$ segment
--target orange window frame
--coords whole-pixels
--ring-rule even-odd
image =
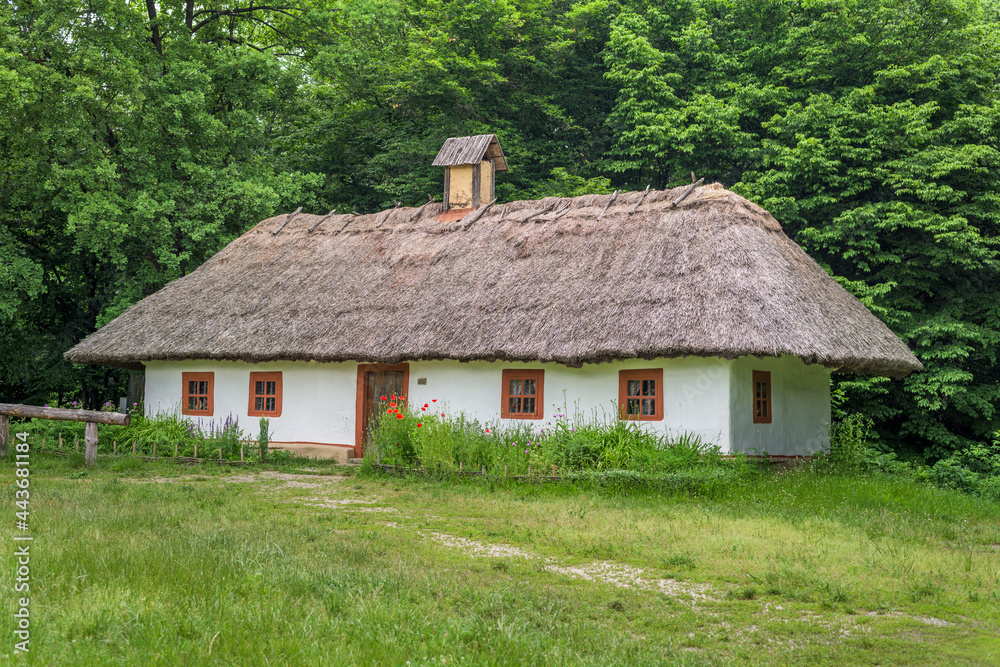
[[[214,416],[214,372],[182,372],[182,414],[194,416]],[[191,399],[196,399],[205,398],[205,408],[190,407]],[[191,391],[193,382],[195,391]],[[202,383],[207,383],[206,387],[202,387]]]
[[[754,370],[752,374],[752,401],[753,423],[758,424],[772,424],[773,406],[771,375],[770,371],[758,371]]]
[[[502,375],[501,418],[506,419],[528,419],[539,420],[543,418],[544,410],[544,370],[538,369],[504,369]],[[523,407],[524,398],[534,400],[532,412],[511,410],[511,399],[520,399]],[[525,394],[523,388],[525,380],[534,381],[535,385],[535,394]],[[521,380],[521,394],[511,394],[511,381]]]
[[[282,410],[282,372],[250,372],[248,416],[269,417],[280,417]],[[267,382],[275,382],[275,394],[267,394]],[[268,398],[274,398],[274,409],[268,411],[266,407]],[[258,393],[256,389],[257,383],[264,383],[264,393]],[[256,407],[256,401],[259,397],[262,401],[265,407],[261,409]]]
[[[663,368],[658,369],[624,370],[619,371],[619,400],[618,400],[620,419],[625,420],[652,421],[662,421],[664,417],[663,412]],[[653,400],[653,414],[642,414],[642,400]],[[639,408],[639,414],[628,414],[629,399],[640,401]],[[639,381],[639,394],[630,397],[629,390],[629,381]],[[649,385],[644,383],[653,381],[652,395],[642,393],[649,390]]]

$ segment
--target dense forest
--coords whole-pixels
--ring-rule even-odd
[[[71,366],[62,352],[138,300],[192,270],[251,225],[278,212],[372,211],[440,196],[442,174],[430,162],[446,136],[497,133],[513,170],[496,184],[501,200],[680,185],[694,173],[733,189],[771,211],[790,235],[902,338],[926,367],[903,381],[838,375],[837,410],[865,413],[891,447],[933,461],[966,446],[1000,439],[1000,7],[994,0],[375,0],[309,0],[285,4],[46,0],[7,0],[0,10],[0,401],[36,403],[77,399],[93,406],[120,395],[125,371]]]

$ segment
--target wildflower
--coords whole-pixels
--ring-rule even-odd
[[[418,427],[422,427],[422,423],[417,423],[416,427],[417,426]]]
[[[391,402],[390,405],[391,408],[395,408],[397,407],[397,403],[395,402]]]
[[[401,414],[397,413],[397,419],[402,419],[405,417]]]
[[[432,402],[437,402],[437,399],[432,399],[431,403]]]
[[[50,407],[48,404],[46,404],[43,406],[47,408]]]
[[[488,435],[490,433],[490,429],[488,428],[486,428],[485,431]]]
[[[445,414],[443,413],[441,413],[441,417],[445,417]]]
[[[387,397],[383,395],[380,400],[384,401],[388,399],[385,398]]]
[[[426,406],[421,408],[422,411],[426,411],[427,409],[427,407]]]
[[[429,407],[429,404],[425,403],[423,407],[424,409],[425,407],[425,409]]]

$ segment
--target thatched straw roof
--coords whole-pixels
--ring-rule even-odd
[[[682,190],[620,193],[602,217],[610,195],[514,202],[476,211],[459,222],[439,223],[440,202],[368,215],[297,216],[275,235],[286,215],[262,221],[196,270],[138,303],[65,354],[71,362],[134,367],[146,360],[216,359],[249,361],[294,360],[393,362],[422,359],[550,361],[571,365],[629,358],[697,356],[789,355],[840,370],[900,377],[922,367],[903,342],[791,241],[765,210],[717,185],[706,185],[672,208]]]

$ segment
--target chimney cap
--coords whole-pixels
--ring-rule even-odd
[[[509,171],[503,152],[496,135],[492,134],[464,137],[453,137],[446,140],[433,162],[433,166],[453,166],[479,163],[485,159],[491,160],[496,171],[501,172]]]

